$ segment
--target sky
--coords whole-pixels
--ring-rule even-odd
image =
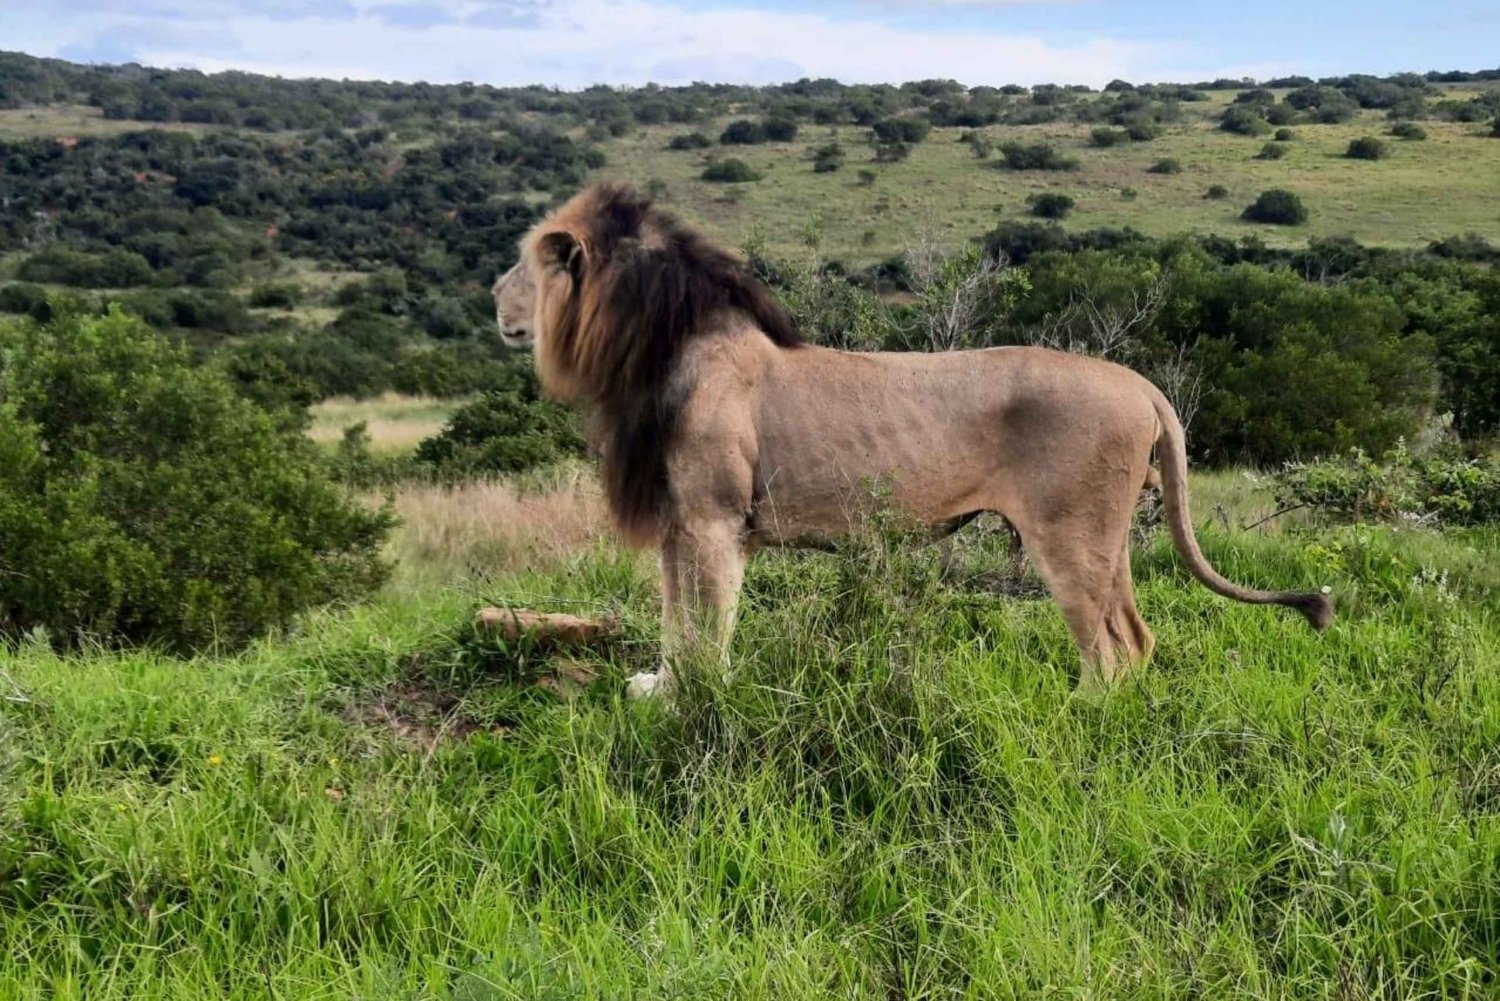
[[[1500,63],[1500,4],[1493,0],[1455,0],[1420,4],[1402,0],[1136,0],[698,0],[191,0],[0,0],[0,48],[84,62],[242,70],[286,76],[557,86],[683,84],[699,81],[763,84],[826,76],[850,83],[946,78],[972,85],[1186,81],[1201,79],[1492,68]]]

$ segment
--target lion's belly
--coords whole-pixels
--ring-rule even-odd
[[[996,439],[1006,403],[1003,390],[993,381],[976,378],[974,355],[962,366],[957,357],[911,356],[910,363],[878,362],[879,356],[834,356],[837,372],[800,372],[774,386],[760,415],[754,529],[769,543],[795,543],[827,540],[844,533],[878,506],[893,506],[918,521],[936,525],[982,508],[993,495],[1000,453]]]

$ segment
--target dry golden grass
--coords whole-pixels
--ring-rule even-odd
[[[392,539],[390,554],[397,562],[397,584],[481,578],[553,566],[590,549],[611,535],[598,483],[591,472],[580,467],[556,473],[547,482],[531,483],[514,480],[487,480],[449,486],[409,484],[397,488],[391,496],[401,522]]]
[[[330,398],[311,407],[313,422],[308,432],[313,441],[330,447],[341,439],[345,428],[363,421],[371,438],[371,450],[377,453],[388,454],[412,451],[420,441],[440,433],[449,416],[465,401],[405,395],[389,391],[377,397],[362,400],[345,397]]]

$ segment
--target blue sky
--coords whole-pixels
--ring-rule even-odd
[[[977,84],[1059,82],[1099,85],[1118,77],[1138,82],[1203,78],[1493,67],[1500,63],[1500,4],[1493,0],[1451,0],[1440,5],[1378,0],[1256,0],[1249,2],[1054,0],[665,0],[151,0],[0,0],[0,48],[89,62],[130,62],[217,70],[235,68],[281,75],[551,85],[572,89],[594,83],[780,82],[806,76],[869,82],[941,77]]]

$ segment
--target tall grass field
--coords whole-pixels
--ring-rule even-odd
[[[1076,692],[1077,654],[1054,605],[1029,586],[1006,586],[1002,536],[970,527],[949,547],[917,547],[900,538],[864,540],[833,554],[766,554],[752,562],[728,680],[691,675],[673,705],[624,702],[622,679],[656,660],[657,581],[650,555],[623,552],[604,531],[590,478],[402,489],[394,581],[375,604],[325,610],[242,654],[189,659],[107,650],[59,658],[40,637],[5,652],[0,685],[0,997],[104,999],[1039,998],[1492,998],[1500,987],[1500,533],[1320,526],[1285,517],[1246,529],[1273,508],[1256,479],[1236,472],[1195,478],[1197,525],[1209,558],[1231,578],[1268,587],[1332,586],[1340,619],[1321,637],[1291,613],[1226,603],[1190,580],[1162,532],[1142,532],[1133,557],[1142,610],[1160,640],[1154,662],[1111,691]],[[476,635],[471,616],[484,603],[620,616],[622,639],[566,655]]]

